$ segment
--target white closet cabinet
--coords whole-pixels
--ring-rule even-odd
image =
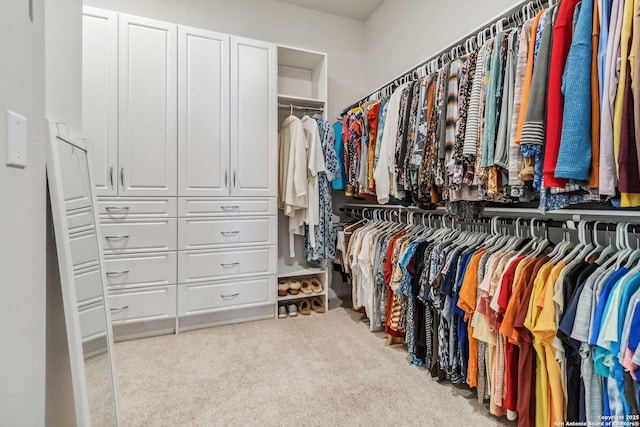
[[[121,14],[119,18],[119,159],[120,196],[176,196],[177,146],[177,25]]]
[[[84,7],[83,107],[84,133],[93,142],[98,200],[115,337],[119,339],[274,316],[277,263],[277,47],[273,44],[92,8]]]
[[[179,31],[179,181],[179,196],[238,197],[275,197],[277,182],[277,123],[276,110],[277,98],[277,52],[274,44],[180,26]]]
[[[218,33],[180,26],[179,31],[178,91],[179,95],[178,108],[179,120],[178,183],[180,196],[228,196],[230,180],[229,148],[229,99],[230,83],[229,54],[230,36]]]
[[[83,79],[82,83],[83,109],[83,134],[91,143],[94,177],[97,196],[116,196],[118,188],[117,176],[118,172],[118,34],[118,13],[85,6],[83,16]]]
[[[231,38],[231,85],[232,89],[231,106],[231,157],[233,189],[231,193],[235,196],[250,196],[273,197],[277,196],[277,50],[274,44],[236,37]]]
[[[93,152],[97,196],[143,196],[168,197],[177,195],[177,25],[86,7],[83,14],[83,133],[90,140]]]

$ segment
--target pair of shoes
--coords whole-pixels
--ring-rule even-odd
[[[289,294],[293,295],[297,295],[300,291],[301,287],[301,283],[298,281],[288,281],[286,280],[278,283],[278,296],[284,297]]]
[[[312,297],[310,303],[311,303],[311,307],[315,312],[320,314],[326,312],[326,310],[323,303],[323,298],[319,297]]]
[[[313,298],[301,300],[298,304],[298,311],[303,315],[307,315],[311,314],[312,310],[318,313],[324,313],[326,310],[320,297],[313,297]]]
[[[292,303],[286,306],[284,305],[279,306],[278,317],[278,318],[295,317],[298,315],[297,305]]]
[[[321,293],[323,290],[323,286],[320,280],[316,278],[308,280],[303,280],[301,283],[301,290],[303,294],[308,295],[315,293]]]

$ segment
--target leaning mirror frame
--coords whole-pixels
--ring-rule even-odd
[[[49,135],[49,145],[47,163],[47,175],[54,229],[63,300],[75,410],[76,424],[80,426],[119,424],[117,399],[113,358],[113,336],[109,306],[102,244],[92,170],[91,154],[84,140],[74,139],[66,135],[61,135],[64,126],[49,119],[48,125]],[[98,267],[97,275],[100,281],[100,296],[90,308],[92,310],[102,308],[104,324],[105,353],[98,350],[93,358],[103,355],[102,361],[108,366],[108,385],[111,396],[103,396],[110,403],[108,408],[90,404],[90,396],[94,399],[96,390],[88,388],[87,371],[79,306],[75,264],[73,256],[69,217],[64,185],[66,177],[68,183],[69,176],[63,175],[70,172],[63,169],[61,153],[66,143],[73,153],[77,148],[86,160],[86,165],[81,165],[86,172],[85,178],[88,182],[76,183],[85,189],[85,196],[90,199],[90,214],[87,218],[89,205],[84,207],[85,220],[92,221],[93,229],[89,228],[85,235],[90,237],[92,230],[95,237]],[[95,419],[101,410],[108,419]],[[95,389],[105,384],[92,384]],[[95,336],[102,336],[101,332]]]

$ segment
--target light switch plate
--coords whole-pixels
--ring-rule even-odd
[[[6,129],[7,151],[7,165],[24,168],[27,164],[27,119],[20,115],[9,110],[6,110]]]

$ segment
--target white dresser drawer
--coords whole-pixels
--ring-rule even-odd
[[[225,219],[219,218],[215,219],[179,218],[179,234],[178,250],[204,249],[229,246],[235,247],[251,245],[255,246],[277,244],[277,225],[275,217],[267,217],[263,218]]]
[[[110,291],[109,296],[112,324],[118,324],[157,320],[165,319],[175,317],[176,313],[176,285],[141,289],[133,291]]]
[[[79,271],[74,272],[75,281],[76,297],[79,305],[83,305],[93,301],[104,299],[103,290],[102,278],[99,263],[93,266]]]
[[[276,274],[277,254],[275,246],[254,248],[218,250],[212,251],[191,251],[178,253],[179,261],[178,275],[179,283],[187,283],[198,282],[252,275],[265,275]]]
[[[173,251],[171,252],[134,255],[106,255],[105,260],[106,279],[110,290],[125,289],[134,287],[168,285],[177,284],[177,253]]]
[[[178,285],[178,316],[185,316],[232,309],[242,306],[262,305],[275,303],[276,287],[276,276],[269,276],[222,283],[184,284]]]
[[[105,310],[103,301],[101,299],[99,302],[78,308],[82,341],[84,342],[103,336],[106,332],[107,327]]]
[[[123,198],[99,198],[97,203],[98,207],[98,212],[101,219],[123,220],[132,218],[151,217],[158,217],[175,218],[177,213],[177,201],[175,197],[172,198],[135,198],[131,199]]]
[[[104,250],[106,254],[129,253],[159,251],[169,251],[176,250],[177,244],[177,220],[174,218],[167,219],[147,220],[132,220],[124,222],[114,222],[110,220],[102,221],[101,226],[103,245]]]
[[[178,212],[180,217],[185,217],[220,216],[225,217],[248,216],[269,216],[276,215],[277,207],[275,198],[255,199],[232,199],[190,198],[179,198],[178,205]]]

